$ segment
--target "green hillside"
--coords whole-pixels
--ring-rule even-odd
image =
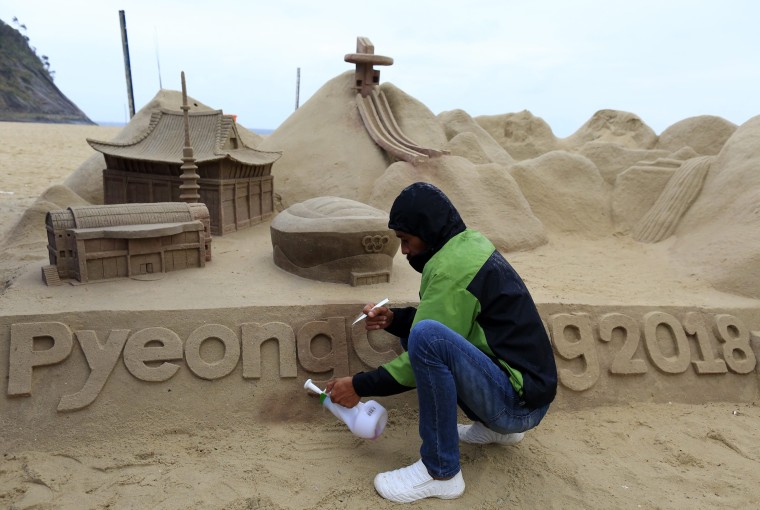
[[[62,93],[54,83],[46,61],[44,62],[29,45],[28,38],[12,27],[0,20],[0,121],[94,124],[81,110]]]

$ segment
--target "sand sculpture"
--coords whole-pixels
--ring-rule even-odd
[[[387,226],[389,216],[385,212],[353,200],[335,197],[318,197],[290,207],[274,218],[270,227],[275,265],[299,276],[328,282],[345,283],[354,286],[390,282],[394,256],[399,246],[399,240]]]
[[[70,207],[65,210],[50,211],[46,216],[50,265],[42,268],[43,279],[47,285],[59,285],[61,280],[74,279],[81,283],[116,278],[158,274],[182,269],[205,266],[205,262],[211,260],[211,239],[209,214],[205,204],[169,203],[88,206]]]
[[[185,76],[184,71],[181,73],[182,95],[182,107],[184,123],[184,145],[182,155],[181,175],[179,176],[181,183],[179,187],[180,191],[179,200],[190,203],[196,203],[201,198],[197,191],[201,188],[197,182],[200,176],[197,173],[197,166],[195,163],[194,151],[190,141],[189,114],[190,108],[188,104],[187,97]]]
[[[203,267],[211,258],[211,226],[210,215],[206,205],[198,203],[199,177],[190,138],[189,110],[184,71],[181,75],[184,137],[179,179],[179,200],[185,203],[161,202],[138,204],[70,207],[66,210],[50,211],[46,216],[50,265],[42,268],[43,281],[48,285],[59,285],[62,279],[75,279],[81,283],[127,277],[133,278],[194,267]],[[142,198],[138,193],[130,196],[132,203]],[[148,199],[153,198],[152,189],[148,189]],[[104,195],[109,196],[108,187],[104,185]]]
[[[369,136],[355,102],[355,74],[349,71],[329,81],[256,148],[263,151],[284,151],[273,172],[283,222],[293,206],[321,196],[351,199],[385,211],[400,189],[416,179],[432,182],[449,194],[468,225],[486,232],[527,280],[553,342],[559,371],[559,393],[551,413],[552,422],[507,454],[473,448],[468,506],[614,507],[636,502],[652,507],[693,505],[699,497],[704,507],[755,507],[758,495],[752,462],[756,460],[760,341],[760,226],[758,213],[760,116],[739,126],[708,116],[681,121],[659,137],[629,112],[600,111],[573,136],[559,140],[542,120],[526,112],[474,119],[462,111],[435,113],[390,83],[379,84],[400,128],[422,146],[450,148],[451,154],[420,162],[396,161]],[[395,355],[395,340],[350,324],[364,303],[389,295],[397,306],[416,303],[419,277],[397,254],[390,282],[382,284],[382,292],[293,276],[272,263],[272,231],[265,223],[215,240],[215,263],[185,279],[173,272],[159,282],[130,279],[80,287],[45,287],[38,278],[45,240],[39,211],[65,208],[81,196],[98,202],[87,186],[102,170],[91,162],[28,209],[3,244],[3,288],[0,301],[0,380],[8,381],[0,402],[0,438],[12,453],[5,459],[6,500],[57,504],[67,495],[96,504],[129,501],[135,490],[164,502],[166,493],[210,497],[195,506],[242,508],[264,500],[263,507],[363,507],[376,496],[367,483],[391,458],[417,449],[413,395],[387,400],[391,421],[381,444],[347,443],[338,427],[318,428],[325,415],[301,393],[307,377],[320,381],[377,366]],[[307,462],[324,465],[326,459],[344,464],[345,492],[323,477],[303,478]],[[186,491],[195,480],[187,471],[217,474],[211,464],[226,466],[216,485],[230,488]],[[631,235],[641,222],[651,226],[653,242],[639,242]],[[506,472],[515,479],[507,489],[495,489],[485,481],[503,478]],[[171,96],[163,90],[150,105],[153,111]],[[148,110],[124,131],[124,136],[151,116]],[[547,479],[558,489],[546,493]]]
[[[372,93],[380,82],[380,71],[375,69],[373,65],[393,65],[393,59],[389,57],[378,55],[374,53],[374,46],[368,38],[359,36],[357,39],[357,44],[356,53],[345,55],[344,60],[347,62],[356,64],[355,79],[355,86],[361,96],[366,97]]]
[[[184,89],[182,112],[160,109],[152,111],[148,127],[129,142],[87,140],[90,145],[105,156],[106,168],[103,172],[104,200],[106,204],[164,202],[186,200],[199,200],[207,205],[210,213],[212,234],[220,236],[260,223],[272,216],[274,208],[272,166],[282,153],[261,151],[248,146],[241,138],[233,116],[223,114],[222,110],[189,112]]]
[[[553,236],[574,234],[590,244],[615,232],[626,233],[617,222],[623,197],[640,205],[624,214],[629,231],[650,211],[668,211],[667,204],[679,206],[661,223],[673,230],[672,257],[698,266],[714,259],[714,248],[697,235],[701,230],[742,231],[747,243],[727,242],[720,248],[721,264],[711,264],[704,277],[722,284],[724,290],[759,297],[755,279],[740,276],[754,273],[750,266],[758,230],[747,215],[756,184],[747,168],[758,156],[753,152],[760,123],[757,118],[732,131],[727,124],[708,117],[681,124],[682,128],[706,133],[712,125],[728,140],[716,156],[713,146],[704,141],[697,144],[702,152],[685,146],[672,151],[672,144],[689,139],[688,133],[670,130],[667,150],[642,122],[631,122],[631,114],[600,112],[572,138],[557,140],[538,120],[524,113],[479,121],[458,110],[437,116],[390,84],[381,85],[401,127],[435,145],[452,147],[458,139],[458,153],[431,159],[415,166],[404,160],[391,162],[361,127],[359,111],[340,108],[357,91],[354,73],[346,73],[330,81],[257,148],[265,152],[285,151],[274,176],[288,176],[279,190],[282,206],[292,201],[297,207],[285,207],[268,230],[280,268],[290,259],[289,272],[332,261],[307,253],[311,261],[294,263],[295,244],[306,234],[334,231],[338,222],[331,218],[326,229],[313,228],[316,204],[338,204],[352,196],[363,206],[385,211],[399,190],[414,180],[426,180],[440,186],[452,198],[469,226],[485,231],[502,250],[514,252],[545,246]],[[718,398],[728,392],[741,399],[754,398],[758,387],[745,381],[756,376],[756,333],[760,328],[752,305],[721,309],[638,304],[601,306],[593,303],[570,306],[556,301],[538,304],[557,349],[562,402],[614,401],[623,392],[630,398],[693,399],[698,397],[672,384],[676,379],[700,391],[699,398]],[[381,363],[383,355],[368,346],[345,322],[355,317],[355,306],[341,304],[314,311],[305,319],[290,319],[289,306],[270,310],[256,322],[287,345],[295,337],[297,364],[285,363],[302,375],[347,374],[349,365]],[[114,321],[115,329],[147,330],[161,337],[197,338],[192,325],[184,324],[179,313],[145,316],[139,323]],[[347,237],[361,256],[368,246],[393,253],[392,238],[384,245],[385,219],[379,217],[366,247],[364,229],[352,224]],[[202,319],[217,326],[214,338],[244,338],[244,311],[238,319]],[[17,313],[4,319],[7,324],[39,323],[42,332],[50,321],[39,315],[26,317]],[[77,338],[76,328],[103,330],[100,318],[92,317],[92,327],[60,318]],[[507,149],[516,143],[525,150],[542,153],[536,157],[513,158]],[[643,381],[660,387],[660,393],[641,395],[630,389]],[[726,229],[724,208],[732,210],[731,220],[744,215],[746,220]],[[387,285],[406,284],[408,267],[393,267],[401,273],[399,282],[391,278]],[[416,288],[410,289],[395,300],[413,302]],[[281,282],[306,300],[298,282]],[[164,281],[166,303],[171,303],[172,283]],[[328,131],[315,129],[315,120],[335,127]],[[539,264],[531,278],[541,280],[544,268]],[[228,293],[222,301],[244,304]],[[329,172],[324,171],[325,160],[334,163]],[[554,278],[563,278],[567,271],[562,267]],[[20,326],[14,330],[19,343],[22,339]],[[338,260],[346,254],[342,248],[332,260]],[[320,347],[316,337],[331,339]],[[721,385],[714,384],[714,374],[720,374]],[[103,324],[114,318],[103,312]],[[664,205],[652,209],[660,196]],[[348,283],[346,272],[337,279]],[[224,121],[217,111],[208,114]],[[701,192],[693,196],[702,178]],[[531,128],[539,134],[531,140]],[[324,156],[315,162],[315,152]]]
[[[393,113],[383,92],[378,88],[380,72],[374,69],[373,65],[393,65],[393,58],[374,54],[374,46],[367,37],[357,37],[357,53],[344,55],[345,62],[356,63],[355,81],[357,92],[356,103],[365,127],[372,138],[377,144],[394,157],[415,164],[420,163],[431,157],[436,157],[448,152],[420,146],[404,134],[395,119]]]
[[[658,242],[670,236],[675,230],[679,221],[697,197],[701,189],[714,156],[705,156],[690,159],[682,163],[671,178],[653,206],[635,227],[632,234],[635,239],[642,242]]]

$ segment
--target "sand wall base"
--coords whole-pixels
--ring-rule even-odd
[[[224,427],[243,420],[251,424],[311,419],[320,408],[316,400],[307,397],[302,384],[307,377],[319,382],[375,367],[396,355],[398,342],[384,331],[367,335],[362,324],[350,327],[357,312],[356,304],[301,306],[135,312],[129,310],[0,317],[0,378],[4,383],[0,409],[3,441],[19,444],[74,434],[112,438],[149,422],[178,427],[197,422]],[[555,406],[566,409],[633,402],[703,403],[713,401],[751,402],[760,399],[760,308],[718,309],[577,306],[546,304],[538,306],[553,342],[561,383]],[[401,396],[378,399],[392,408],[398,401],[415,405],[414,391]]]

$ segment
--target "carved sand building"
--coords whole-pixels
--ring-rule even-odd
[[[93,281],[152,274],[205,266],[205,262],[211,260],[211,240],[209,214],[205,204],[169,203],[84,206],[48,212],[45,220],[48,239],[48,250],[50,265],[42,268],[42,277],[47,285],[59,285],[61,279],[75,279],[82,283]]]
[[[278,152],[263,152],[247,146],[241,139],[233,116],[223,114],[221,110],[188,113],[189,131],[197,167],[200,202],[205,203],[210,213],[212,235],[222,235],[262,222],[273,214],[274,207],[272,165],[282,154]],[[185,137],[184,112],[162,109],[153,112],[147,129],[132,141],[127,143],[87,140],[92,147],[104,155],[106,166],[103,174],[104,204],[179,202]]]

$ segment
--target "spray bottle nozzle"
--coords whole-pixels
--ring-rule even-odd
[[[311,379],[308,379],[304,384],[304,388],[312,391],[317,394],[321,394],[326,393],[318,387],[313,383]]]
[[[311,379],[309,379],[304,383],[304,388],[310,390],[318,395],[320,399],[320,403],[324,403],[324,399],[328,398],[327,394],[313,383]]]

